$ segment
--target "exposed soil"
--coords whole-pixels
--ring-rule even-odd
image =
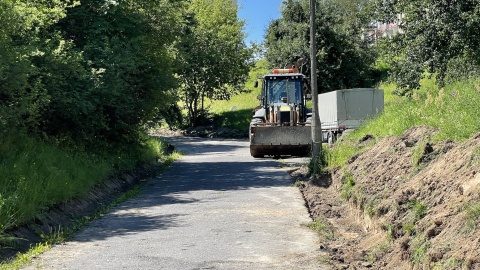
[[[339,168],[328,174],[307,178],[307,169],[303,168],[291,174],[301,181],[300,188],[304,195],[312,217],[325,219],[333,233],[333,237],[324,237],[319,247],[330,255],[326,259],[333,269],[480,269],[480,133],[462,143],[429,141],[437,130],[426,127],[414,127],[399,137],[390,137],[378,140],[372,136],[365,136],[357,145],[368,149],[350,159],[344,168]],[[75,223],[75,218],[91,215],[102,205],[107,205],[119,195],[150,175],[155,175],[155,170],[142,170],[113,179],[93,192],[89,198],[73,200],[48,211],[34,223],[17,228],[9,233],[19,239],[13,248],[4,248],[0,250],[2,260],[20,251],[25,251],[30,245],[41,241],[39,235],[51,233],[52,228],[64,228]]]
[[[371,136],[367,136],[358,142],[358,147],[365,147],[365,151],[349,160],[345,167],[337,169],[331,173],[305,179],[305,167],[291,174],[302,181],[300,185],[313,219],[322,218],[327,222],[333,232],[333,237],[325,237],[321,247],[329,253],[328,261],[334,269],[480,269],[480,133],[461,143],[447,141],[434,143],[429,140],[437,130],[427,127],[414,127],[399,137],[390,137],[378,140]]]

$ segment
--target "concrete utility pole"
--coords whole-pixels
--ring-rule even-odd
[[[312,159],[314,163],[315,172],[318,167],[318,158],[321,152],[322,137],[321,126],[320,118],[318,114],[318,97],[317,74],[316,72],[317,68],[317,59],[316,55],[317,51],[315,33],[316,35],[315,22],[315,0],[310,0],[310,46],[311,68],[311,78],[312,100],[312,124],[311,128],[312,146]]]

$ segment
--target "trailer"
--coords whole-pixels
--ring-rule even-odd
[[[322,132],[322,141],[332,144],[343,135],[357,128],[368,120],[383,112],[384,106],[384,94],[383,90],[370,88],[358,88],[354,89],[350,89],[338,90],[321,94],[318,95],[318,112],[320,117]]]

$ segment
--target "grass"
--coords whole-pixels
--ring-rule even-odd
[[[363,126],[353,132],[344,140],[337,142],[333,148],[329,149],[328,158],[328,168],[333,169],[345,165],[348,159],[370,147],[374,143],[358,148],[357,141],[368,134],[373,135],[377,140],[390,136],[399,136],[413,126],[425,125],[438,128],[439,132],[431,138],[433,142],[448,139],[459,142],[464,141],[480,130],[480,110],[478,110],[478,101],[480,97],[480,79],[465,80],[448,85],[443,88],[437,86],[434,78],[421,80],[421,89],[415,91],[413,96],[409,98],[397,96],[393,93],[396,87],[394,84],[384,83],[377,87],[384,90],[385,97],[384,112],[376,118],[366,122]],[[479,154],[475,154],[472,162],[477,162]]]
[[[366,261],[370,263],[374,263],[375,262],[381,258],[387,253],[390,248],[390,246],[388,242],[384,242],[376,245],[366,254],[365,259]]]
[[[0,178],[0,233],[14,226],[25,222],[34,218],[40,213],[57,203],[63,202],[73,197],[84,195],[94,186],[113,172],[111,165],[108,161],[97,156],[83,153],[78,153],[62,150],[47,143],[23,136],[12,135],[5,138],[0,147]]]
[[[412,163],[415,168],[420,169],[422,168],[422,161],[425,157],[425,150],[427,146],[428,142],[426,141],[421,141],[415,145],[414,150],[412,156]]]
[[[51,245],[46,243],[40,243],[31,248],[27,253],[22,254],[18,254],[16,258],[10,262],[0,264],[0,270],[5,270],[20,269],[26,266],[30,263],[31,263],[32,259],[33,258],[51,249]]]
[[[378,87],[385,90],[385,109],[383,114],[375,120],[369,122],[359,133],[363,134],[367,131],[378,137],[384,137],[392,135],[399,135],[412,126],[425,125],[439,128],[440,132],[433,139],[438,140],[451,139],[455,141],[462,141],[468,139],[471,135],[479,130],[480,113],[477,108],[477,101],[480,96],[478,89],[480,84],[480,80],[467,80],[451,84],[443,88],[438,87],[434,78],[421,80],[421,89],[415,91],[413,98],[399,97],[392,93],[395,88],[395,84],[384,84]]]
[[[412,254],[412,262],[417,265],[419,265],[427,263],[428,259],[428,250],[430,249],[431,245],[429,241],[423,236],[421,236],[414,238],[411,242],[411,247],[410,247]]]
[[[382,227],[386,233],[387,235],[387,240],[392,241],[396,238],[396,228],[394,224],[384,224]]]
[[[376,215],[377,211],[377,207],[380,203],[380,199],[378,197],[374,196],[370,198],[369,198],[366,203],[364,207],[364,212],[371,218],[372,218]]]
[[[462,231],[465,233],[471,233],[475,232],[478,228],[480,223],[480,203],[468,203],[464,205],[463,210],[465,213],[466,217],[465,224]]]
[[[343,186],[342,184],[341,191],[341,198],[347,201],[348,201],[353,197],[354,193],[355,184],[356,184],[354,179],[350,172],[346,172],[344,177],[342,180]]]
[[[110,209],[125,201],[129,198],[137,196],[140,194],[140,188],[138,186],[124,193],[108,206],[99,208],[93,216],[85,216],[75,221],[74,224],[66,228],[51,229],[50,233],[45,235],[41,234],[42,242],[37,244],[24,254],[20,253],[10,261],[0,264],[0,270],[8,270],[19,269],[26,266],[32,262],[33,258],[51,249],[56,244],[64,242],[72,237],[75,233],[84,228],[91,222],[96,219],[100,218],[103,214],[108,213]]]
[[[410,210],[410,214],[409,212],[410,218],[410,222],[414,224],[425,216],[426,216],[427,212],[427,206],[423,203],[419,201],[415,200],[409,201],[407,205]]]
[[[326,239],[332,239],[334,238],[334,234],[330,224],[329,223],[326,219],[322,217],[318,217],[313,221],[306,225],[311,229],[317,231],[320,235]]]
[[[480,164],[480,147],[478,146],[476,146],[473,150],[470,158],[468,164],[469,167],[475,166],[479,166]]]
[[[322,144],[322,148],[318,156],[309,160],[308,166],[309,170],[309,174],[318,175],[327,171],[328,157],[329,150],[327,146],[323,145]]]
[[[410,236],[412,236],[416,235],[416,228],[414,224],[415,223],[408,222],[406,223],[402,223],[402,228],[405,233]]]
[[[73,198],[86,196],[88,192],[118,171],[131,169],[140,161],[159,159],[167,163],[171,162],[171,157],[164,157],[163,150],[165,143],[151,138],[145,141],[144,145],[137,151],[133,151],[131,157],[127,152],[121,155],[107,153],[103,156],[80,152],[76,152],[60,148],[49,143],[20,134],[9,134],[3,138],[0,150],[0,239],[1,247],[11,246],[15,241],[6,232],[11,228],[37,219],[41,219],[48,209]]]
[[[60,227],[51,229],[49,234],[40,234],[42,241],[31,248],[28,252],[21,254],[19,253],[16,257],[9,261],[0,264],[0,270],[4,270],[19,269],[31,263],[32,259],[42,253],[46,252],[54,245],[65,241],[72,238],[75,233],[84,228],[91,222],[99,218],[103,215],[109,212],[112,208],[129,199],[138,196],[141,192],[141,184],[140,184],[122,194],[107,206],[99,207],[93,215],[89,216],[85,216],[74,221],[72,225],[64,228]],[[163,165],[163,170],[167,167],[175,160],[181,156],[179,153],[175,152],[169,155],[164,154],[165,143],[155,139],[151,139],[146,143],[149,147],[144,151],[145,157],[152,157],[151,155],[155,153],[158,159]],[[6,234],[4,237],[0,237],[0,241],[4,241],[10,239]],[[14,238],[9,244],[14,244],[15,240]],[[9,245],[1,245],[5,247]]]
[[[264,60],[260,60],[250,72],[249,77],[245,85],[246,93],[241,94],[234,96],[229,100],[222,100],[210,101],[209,108],[210,112],[215,114],[217,119],[221,119],[221,125],[240,130],[247,130],[252,116],[253,109],[261,103],[257,98],[260,93],[261,88],[254,88],[254,82],[260,76],[269,72],[267,68],[268,63]]]
[[[431,265],[431,269],[437,270],[441,270],[446,269],[444,270],[453,269],[467,269],[469,268],[465,265],[465,261],[463,260],[457,259],[459,258],[450,257],[435,263],[436,264]]]

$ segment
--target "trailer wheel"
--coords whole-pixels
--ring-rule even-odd
[[[327,134],[327,142],[329,146],[333,146],[334,142],[335,142],[334,137],[334,133],[331,131],[330,130]]]

